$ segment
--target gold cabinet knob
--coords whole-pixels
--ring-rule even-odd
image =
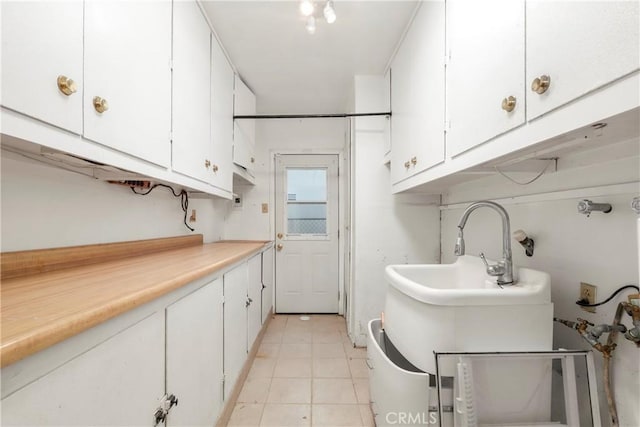
[[[75,82],[71,79],[63,75],[59,75],[57,79],[57,84],[58,88],[64,95],[69,96],[77,92],[77,87]]]
[[[103,113],[109,109],[109,106],[107,100],[102,98],[96,95],[93,99],[93,105],[95,110],[99,113]]]
[[[537,93],[538,94],[542,94],[546,92],[550,86],[550,76],[546,75],[539,76],[541,77],[536,78],[532,81],[531,88],[532,91]]]
[[[404,166],[407,170],[409,168],[411,164],[410,161],[406,161],[404,164]]]
[[[207,159],[205,159],[205,163],[204,164],[206,168],[209,168],[211,166],[211,162]]]
[[[212,169],[214,173],[218,171],[219,169],[218,165],[213,164]]]
[[[413,156],[415,157],[412,157],[410,161],[413,166],[415,166],[417,163],[417,157]]]
[[[282,239],[283,237],[283,233],[277,233],[277,237],[278,239]]]
[[[277,244],[276,247],[277,250],[280,251],[283,249],[283,245],[281,244]]]
[[[516,103],[516,98],[512,96],[508,96],[510,97],[505,98],[502,100],[502,104],[501,106],[504,111],[509,112],[513,111],[515,109]]]

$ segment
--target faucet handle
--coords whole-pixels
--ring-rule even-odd
[[[489,264],[486,259],[484,253],[480,253],[479,256],[482,260],[485,265],[487,274],[491,276],[501,276],[505,274],[505,268],[504,263],[500,263],[493,265]]]

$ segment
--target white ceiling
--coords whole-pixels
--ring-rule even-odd
[[[417,5],[417,1],[360,1],[338,0],[334,3],[337,16],[336,22],[330,25],[323,18],[317,19],[317,30],[313,36],[305,31],[305,19],[299,14],[299,1],[228,1],[202,0],[203,4],[211,22],[241,77],[256,95],[258,112],[265,114],[295,114],[340,113],[345,112],[354,74],[382,74]],[[316,1],[316,16],[321,17],[324,1]]]

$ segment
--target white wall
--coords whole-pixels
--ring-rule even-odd
[[[147,196],[134,195],[129,188],[104,182],[27,159],[15,154],[2,151],[1,174],[1,222],[2,232],[1,251],[10,251],[155,238],[193,234],[183,225],[183,215],[178,198],[173,197],[168,189],[157,188]],[[213,199],[190,199],[189,210],[196,209],[197,221],[189,225],[195,228],[195,233],[204,235],[205,243],[221,239],[223,224],[222,211]]]
[[[504,197],[502,201],[510,216],[512,231],[522,227],[535,241],[535,255],[531,258],[525,257],[523,248],[512,239],[514,264],[545,271],[551,274],[552,284],[551,291],[555,317],[576,321],[577,316],[596,324],[611,324],[618,301],[623,301],[630,292],[626,291],[593,314],[581,310],[575,303],[579,296],[580,281],[597,285],[597,298],[600,302],[623,284],[638,283],[638,267],[637,216],[630,208],[631,199],[640,194],[640,173],[637,140],[588,153],[560,158],[558,172],[545,175],[533,184],[523,187],[510,183],[504,177],[496,176],[453,187],[443,198],[445,205],[442,211],[442,263],[454,262],[453,250],[457,232],[457,224],[464,208],[471,201]],[[640,393],[640,349],[620,335],[613,359],[613,382],[621,426],[640,426],[640,411],[638,404]],[[501,229],[498,214],[488,209],[479,209],[471,215],[465,229],[466,254],[477,254],[482,251],[494,259],[501,258]],[[589,349],[589,345],[573,330],[557,323],[554,327],[554,348]],[[585,197],[597,202],[608,202],[614,206],[610,214],[594,213],[589,218],[577,212],[577,202]],[[604,426],[609,425],[607,404],[603,394],[601,354],[596,351],[595,356],[599,379],[600,405]],[[594,164],[585,160],[599,158],[607,161]],[[625,315],[622,322],[631,326],[630,318]],[[516,196],[530,194],[530,199]]]
[[[439,263],[440,241],[439,208],[419,195],[392,195],[389,166],[383,164],[387,119],[382,117],[355,118],[351,155],[351,173],[352,227],[351,231],[352,263],[351,315],[349,320],[349,331],[357,346],[366,346],[366,327],[371,319],[378,318],[383,310],[387,286],[384,276],[384,268],[391,264],[422,263]],[[389,106],[385,104],[384,90],[388,90],[383,76],[355,76],[355,112],[388,112]]]

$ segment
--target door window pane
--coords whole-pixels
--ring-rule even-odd
[[[327,214],[327,168],[287,168],[287,234],[326,234],[327,226],[326,222]]]

